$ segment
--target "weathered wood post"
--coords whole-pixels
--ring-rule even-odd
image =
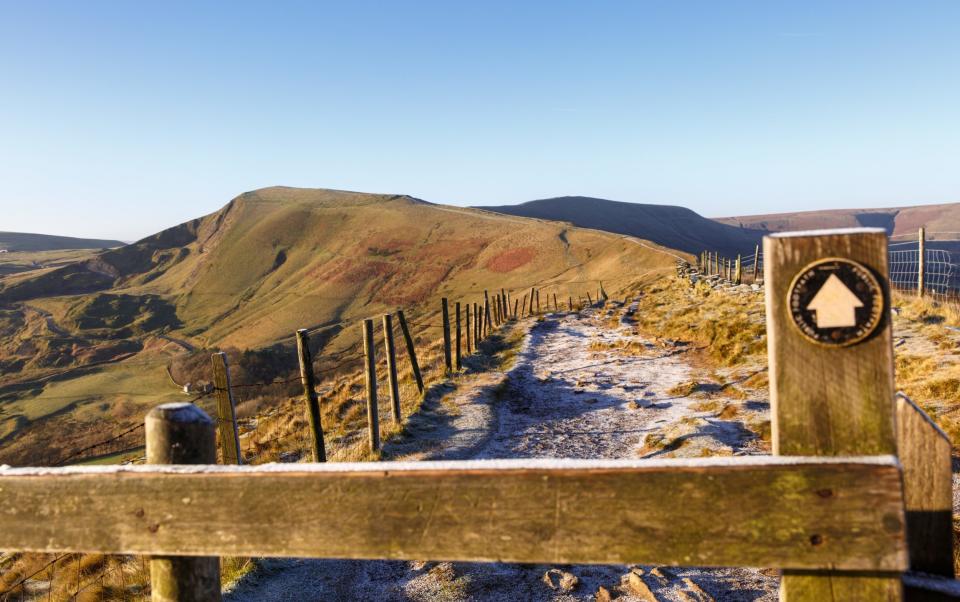
[[[408,355],[411,364],[411,368],[419,391],[422,395],[425,389],[415,349],[414,343],[402,310],[398,310],[397,315],[402,333],[404,337]]]
[[[503,321],[507,322],[510,318],[509,313],[509,300],[505,289],[501,288],[500,296],[501,300],[501,305],[503,313]]]
[[[919,297],[923,297],[925,293],[925,230],[924,226],[919,228],[918,243],[918,272],[917,293]]]
[[[540,296],[540,289],[536,289],[536,311],[538,315],[541,313]]]
[[[488,336],[491,331],[491,310],[489,297],[487,289],[484,292],[484,325],[485,327],[484,336]]]
[[[950,578],[954,578],[952,468],[952,452],[949,438],[924,411],[905,395],[897,394],[897,438],[898,454],[903,471],[908,543],[911,570]]]
[[[314,462],[326,462],[324,439],[319,402],[315,388],[315,376],[313,368],[312,355],[309,346],[308,330],[300,328],[296,333],[297,346],[301,379],[304,391],[304,396],[308,410],[308,418],[312,442],[312,453]]]
[[[363,344],[365,360],[365,379],[367,398],[367,412],[370,448],[372,452],[377,452],[380,448],[380,442],[377,389],[376,364],[373,331],[373,319],[365,319],[362,323]]]
[[[224,352],[211,354],[214,391],[216,391],[218,419],[218,431],[222,456],[224,465],[235,464],[242,464],[234,400],[232,395],[227,356]]]
[[[586,294],[588,302],[588,305],[591,306],[593,305],[593,301],[591,297],[589,292],[586,293]]]
[[[572,295],[570,296],[568,296],[568,309],[570,312],[574,311],[574,307],[572,301]]]
[[[442,313],[443,348],[445,367],[446,372],[451,372],[453,368],[452,364],[451,347],[450,316],[449,318],[448,298],[441,298]]]
[[[519,300],[515,299],[514,298],[513,315],[513,319],[517,319],[518,316],[517,311],[518,313],[518,308]]]
[[[753,278],[753,282],[756,283],[758,278],[759,268],[761,257],[760,245],[758,243],[755,248],[754,261],[753,272],[752,276]]]
[[[559,307],[557,301],[557,297],[556,293],[553,293],[554,310],[555,312],[559,312]]]
[[[396,359],[392,318],[391,314],[385,314],[382,319],[383,321],[384,339],[388,377],[388,383],[390,390],[390,397],[392,417],[394,423],[399,425],[401,421],[401,412],[399,387],[396,364]]]
[[[462,369],[462,345],[461,338],[462,334],[461,323],[461,303],[456,301],[455,306],[455,366],[458,371]]]
[[[479,351],[479,345],[481,338],[482,317],[479,311],[479,307],[477,303],[473,303],[474,317],[474,346],[476,351]]]
[[[466,345],[466,352],[468,356],[472,353],[471,332],[471,304],[466,302],[465,309],[465,323]]]
[[[158,406],[149,412],[145,420],[146,460],[148,464],[216,464],[216,438],[214,422],[199,408],[189,403],[171,403]],[[217,557],[153,556],[150,560],[151,597],[154,602],[187,602],[211,600],[221,600],[220,561]],[[181,494],[188,497],[192,492],[186,491]]]
[[[827,233],[796,232],[772,235],[764,238],[766,305],[771,401],[773,449],[774,455],[891,455],[897,452],[894,415],[893,362],[890,320],[886,233],[883,229],[865,228]],[[810,602],[826,600],[901,600],[902,587],[899,573],[851,573],[824,571],[797,572],[784,570],[779,598],[786,602]],[[894,533],[902,528],[899,517],[891,516],[888,528]],[[811,546],[825,545],[823,534],[810,534]],[[829,496],[830,491],[815,494]]]
[[[524,293],[523,300],[523,301],[521,305],[521,318],[525,317],[527,314],[527,308],[528,304],[527,301],[528,295]]]
[[[741,256],[742,255],[738,254],[735,263],[734,282],[738,285],[742,284],[742,275]]]
[[[535,290],[532,286],[529,295],[530,299],[529,300],[529,307],[527,310],[527,315],[532,315],[534,311],[534,298]]]

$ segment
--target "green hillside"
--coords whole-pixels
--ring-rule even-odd
[[[142,409],[159,401],[184,398],[178,384],[198,373],[181,370],[184,358],[202,355],[194,364],[205,374],[210,349],[264,350],[246,357],[260,368],[271,364],[268,353],[288,354],[297,328],[324,328],[316,355],[319,363],[358,343],[358,321],[404,307],[419,334],[436,327],[440,296],[479,302],[484,289],[508,289],[518,298],[534,284],[562,299],[596,291],[600,279],[609,293],[645,276],[671,270],[676,255],[653,244],[561,223],[504,216],[478,210],[434,205],[406,196],[276,187],[244,193],[216,213],[184,223],[134,243],[69,265],[11,275],[0,280],[0,440],[9,461],[29,445],[27,433],[112,431],[141,416]],[[167,373],[173,366],[179,381]]]

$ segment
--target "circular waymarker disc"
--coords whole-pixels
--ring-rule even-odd
[[[794,324],[807,339],[819,344],[839,347],[852,345],[862,341],[871,335],[882,321],[885,302],[883,290],[878,280],[868,268],[857,262],[840,258],[826,258],[810,264],[801,270],[794,279],[788,291],[787,304]]]

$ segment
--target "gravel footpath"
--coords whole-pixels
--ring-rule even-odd
[[[679,386],[701,375],[685,361],[684,346],[651,342],[632,334],[627,320],[614,327],[600,309],[577,315],[552,315],[533,325],[523,341],[515,366],[506,373],[490,372],[462,378],[458,387],[442,400],[429,400],[408,425],[410,436],[385,450],[391,458],[415,459],[574,458],[623,458],[757,453],[757,438],[737,419],[721,420],[715,411],[697,411],[699,398],[674,393]],[[642,566],[563,566],[469,563],[381,561],[263,560],[260,568],[227,591],[224,599],[235,602],[258,600],[500,600],[602,600],[607,592],[617,600],[707,601],[776,600],[778,580],[774,572],[749,569],[701,569]],[[633,343],[630,353],[614,348],[627,342]]]

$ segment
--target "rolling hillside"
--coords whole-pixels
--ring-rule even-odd
[[[440,296],[479,302],[484,289],[512,289],[517,298],[534,284],[565,297],[596,290],[599,279],[610,293],[644,276],[671,270],[676,255],[649,243],[553,222],[515,218],[482,211],[434,205],[410,197],[308,189],[270,188],[242,194],[217,212],[170,228],[140,241],[69,265],[10,275],[0,279],[0,442],[9,454],[21,446],[9,442],[42,425],[90,429],[108,424],[110,431],[141,417],[143,405],[184,398],[168,371],[175,361],[195,353],[204,372],[209,368],[208,350],[228,348],[289,355],[297,328],[320,328],[318,361],[355,346],[359,338],[358,321],[404,307],[418,332],[435,325]]]
[[[42,234],[7,232],[0,232],[0,250],[5,250],[9,252],[69,250],[82,249],[104,249],[120,247],[126,244],[120,241],[78,238]]]
[[[643,238],[664,246],[693,254],[709,249],[730,255],[743,252],[758,243],[765,232],[737,227],[711,220],[683,207],[622,202],[588,197],[559,197],[532,201],[516,205],[482,207],[487,210],[503,214],[567,222],[579,227],[596,229]]]

